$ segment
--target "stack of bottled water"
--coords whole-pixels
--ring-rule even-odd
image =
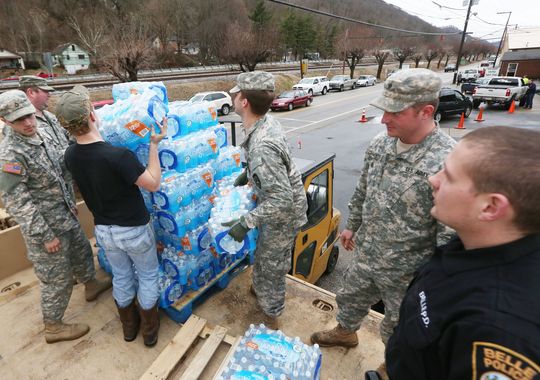
[[[105,140],[115,146],[120,146],[125,147],[135,152],[140,145],[149,143],[152,129],[155,128],[157,134],[160,130],[159,125],[167,113],[168,109],[166,104],[152,91],[148,91],[138,95],[133,95],[127,99],[119,101],[101,108],[96,111],[100,121],[100,130],[101,134]],[[146,154],[148,154],[148,145],[146,145]],[[140,149],[142,153],[145,150]]]
[[[167,104],[168,102],[167,90],[163,82],[126,82],[124,83],[114,84],[112,88],[112,93],[114,101],[125,100],[129,98],[133,95],[141,94],[147,92],[151,92],[157,96],[163,103]]]
[[[248,186],[235,187],[230,184],[232,178],[228,177],[225,181],[225,183],[218,186],[218,194],[214,201],[214,207],[212,208],[209,221],[209,231],[218,253],[239,255],[254,248],[257,235],[256,230],[250,230],[243,242],[236,242],[228,233],[230,227],[223,226],[224,223],[240,219],[240,217],[246,214],[256,206],[253,195],[252,187]]]
[[[160,261],[159,285],[161,294],[160,305],[166,308],[190,291],[202,288],[218,274],[242,258],[255,247],[256,231],[251,231],[246,241],[239,245],[227,234],[228,228],[220,225],[244,214],[255,206],[250,188],[233,188],[233,182],[242,169],[240,148],[227,146],[227,130],[218,124],[216,110],[207,102],[192,103],[183,101],[168,102],[166,87],[160,82],[134,82],[115,85],[113,89],[114,104],[97,110],[103,138],[113,145],[126,147],[134,152],[143,165],[147,166],[151,127],[157,127],[163,117],[167,117],[169,131],[158,147],[159,162],[163,170],[160,190],[152,193],[141,190],[145,205],[150,213],[156,239],[163,251],[158,257]],[[214,224],[212,229],[208,221],[212,214]],[[108,267],[102,255],[103,266]]]
[[[252,324],[242,338],[233,355],[218,378],[223,380],[236,379],[265,379],[284,380],[288,379],[303,380],[315,380],[320,378],[320,370],[322,354],[318,345],[310,346],[305,344],[297,337],[293,339],[284,335],[281,331],[270,330],[263,324],[256,326]]]

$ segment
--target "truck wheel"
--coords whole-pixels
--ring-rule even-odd
[[[313,94],[313,89],[309,89],[308,92],[308,94],[312,96]]]
[[[327,92],[328,91],[326,87],[323,87],[322,92],[321,90],[322,95],[325,95]]]
[[[339,248],[335,245],[332,249],[331,253],[330,253],[325,272],[325,274],[329,274],[333,272],[336,266],[338,260],[339,254]]]
[[[344,90],[344,86],[342,84],[339,89],[340,93],[341,92]]]
[[[511,96],[513,97],[506,103],[505,104],[504,108],[506,109],[504,110],[509,110],[513,102],[515,102],[515,96]]]
[[[473,107],[474,109],[478,109],[478,108],[481,103],[481,101],[479,100],[473,100]]]
[[[226,116],[227,115],[230,113],[230,106],[228,104],[224,104],[221,109],[221,111],[222,115]]]

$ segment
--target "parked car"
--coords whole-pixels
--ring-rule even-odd
[[[477,86],[486,84],[489,82],[490,78],[480,78],[473,81],[463,83],[461,86],[461,92],[464,94],[472,94],[474,90]]]
[[[112,99],[108,99],[106,100],[96,101],[92,102],[94,109],[98,109],[104,107],[102,106],[113,104],[114,102],[114,100]]]
[[[434,119],[438,122],[444,117],[451,115],[460,115],[464,112],[465,117],[469,117],[473,107],[471,100],[460,92],[451,88],[442,87],[439,97],[439,104],[437,109],[434,115]]]
[[[39,72],[36,76],[47,79],[52,78],[58,77],[58,74],[55,73]]]
[[[219,114],[228,115],[233,107],[233,103],[231,97],[227,92],[219,91],[215,91],[211,92],[203,92],[195,94],[189,101],[194,102],[206,101],[212,104]]]
[[[459,73],[458,76],[458,82],[474,81],[475,80],[481,77],[480,70],[476,69],[466,69],[463,73]]]
[[[490,105],[495,103],[501,105],[507,109],[509,109],[513,102],[521,100],[528,88],[521,77],[515,77],[502,76],[498,77],[491,77],[488,83],[484,85],[480,85],[476,87],[472,95],[474,108],[476,108],[483,102]]]
[[[444,72],[454,72],[456,69],[456,64],[449,64],[444,68]]]
[[[297,84],[293,86],[293,90],[303,90],[307,92],[312,95],[319,93],[324,95],[328,92],[329,88],[329,79],[325,76],[317,76],[315,77],[308,77],[301,79]]]
[[[367,87],[368,86],[374,86],[376,83],[376,77],[372,75],[360,75],[356,83],[357,86]]]
[[[283,110],[288,110],[290,111],[297,107],[302,106],[308,106],[312,103],[313,95],[303,90],[292,90],[283,92],[276,97],[273,101],[271,105],[272,111]]]
[[[357,88],[356,87],[356,79],[352,78],[351,78],[347,75],[334,75],[336,76],[332,77],[329,83],[330,87],[329,89],[332,90],[342,91],[348,88],[353,89]]]

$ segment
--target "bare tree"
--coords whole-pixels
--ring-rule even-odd
[[[424,58],[426,59],[427,63],[426,68],[430,69],[429,68],[431,63],[431,61],[437,57],[439,53],[437,50],[433,49],[428,49],[428,50],[424,52]]]
[[[378,49],[373,52],[373,56],[375,57],[378,67],[376,76],[378,80],[379,79],[381,78],[381,75],[384,64],[386,61],[390,56],[390,52],[387,50]]]
[[[412,46],[408,45],[410,46],[403,46],[399,48],[394,51],[394,57],[398,60],[399,64],[399,69],[402,69],[403,65],[404,62],[414,54],[415,50]]]
[[[412,58],[415,63],[415,68],[418,68],[421,60],[422,58],[422,54],[420,53],[415,53],[412,57]]]
[[[118,23],[113,30],[102,61],[105,68],[113,75],[123,82],[138,81],[138,71],[142,68],[150,66],[152,54],[147,24],[143,21],[143,16],[133,14],[127,16],[125,20],[126,22]]]
[[[373,29],[359,26],[351,29],[347,29],[338,39],[339,42],[338,47],[340,53],[349,68],[350,74],[350,78],[353,78],[356,67],[365,55],[373,39],[374,35]]]

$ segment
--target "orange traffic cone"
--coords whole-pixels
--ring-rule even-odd
[[[359,118],[359,122],[363,122],[362,123],[369,121],[368,120],[366,116],[366,112],[365,107],[362,111],[362,115],[360,119]]]
[[[297,141],[297,145],[298,149],[302,149],[302,143],[300,139]]]
[[[512,99],[511,104],[508,110],[508,113],[514,113],[515,109],[515,101],[513,100]]]
[[[480,107],[479,110],[479,112],[475,120],[477,122],[482,122],[486,120],[482,118],[483,114],[483,107]]]
[[[453,128],[458,129],[465,129],[464,125],[464,121],[465,117],[463,112],[460,119],[460,120],[457,126]]]

